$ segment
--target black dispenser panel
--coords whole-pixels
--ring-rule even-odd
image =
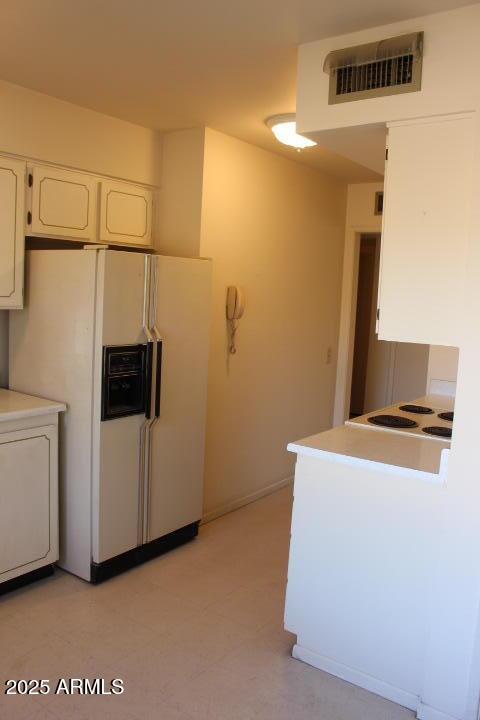
[[[103,350],[102,414],[102,420],[109,420],[132,415],[145,413],[145,406],[147,379],[146,344],[125,346],[106,346]]]

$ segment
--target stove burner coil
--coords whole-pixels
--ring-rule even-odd
[[[369,422],[375,425],[393,428],[411,428],[418,427],[418,423],[411,419],[405,417],[394,415],[376,415],[368,418],[368,422]]]
[[[441,426],[430,426],[422,428],[423,432],[431,435],[448,439],[452,437],[452,429],[447,427]]]
[[[442,412],[438,414],[438,417],[444,420],[451,422],[453,422],[454,416],[454,412],[452,411],[448,411],[446,412]]]
[[[423,406],[411,404],[407,404],[399,407],[401,411],[417,414],[433,414],[433,409]]]

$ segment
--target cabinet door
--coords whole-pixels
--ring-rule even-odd
[[[24,232],[24,211],[26,162],[0,157],[0,204],[1,208],[0,217],[0,308],[23,308]]]
[[[0,434],[0,491],[2,499],[0,505],[0,582],[25,573],[55,561],[58,557],[58,503],[57,456],[57,431],[55,426],[43,426],[35,428]]]
[[[152,193],[144,188],[126,183],[103,181],[101,187],[100,241],[107,243],[116,243],[146,246],[150,246],[152,242],[152,212],[153,202]]]
[[[447,345],[459,345],[459,319],[461,315],[468,235],[472,174],[473,138],[473,117],[465,116],[447,116],[396,124],[389,128],[382,242],[379,300],[379,336],[381,340]]]
[[[29,168],[32,183],[31,206],[31,225],[27,230],[27,234],[55,237],[62,237],[94,241],[96,237],[96,211],[98,187],[98,182],[96,178],[71,171],[52,168],[38,165]]]

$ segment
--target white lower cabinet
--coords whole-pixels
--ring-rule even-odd
[[[430,615],[436,611],[434,581],[439,536],[444,478],[420,471],[392,466],[358,457],[347,458],[341,454],[350,444],[347,440],[339,454],[301,448],[297,458],[284,627],[298,637],[292,651],[293,657],[413,710],[420,707],[426,670],[425,651],[430,629]],[[443,713],[432,714],[428,718],[451,718]],[[368,712],[354,717],[369,718]],[[356,452],[363,446],[357,441]],[[364,430],[364,434],[380,432]]]
[[[48,570],[57,561],[59,554],[58,469],[58,436],[57,413],[43,416],[0,423],[0,593],[8,589],[19,577],[35,571],[39,574],[42,568]]]

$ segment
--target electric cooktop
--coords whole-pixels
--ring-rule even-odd
[[[420,436],[434,440],[450,441],[452,434],[454,411],[422,402],[404,403],[392,406],[383,410],[372,412],[352,420],[347,421],[347,425],[354,426],[367,427],[377,430]]]

